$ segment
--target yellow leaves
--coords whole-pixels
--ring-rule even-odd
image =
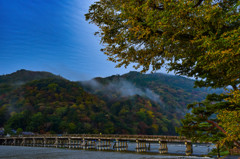
[[[16,113],[17,112],[13,111],[10,113],[10,116],[14,116]]]
[[[146,109],[144,108],[142,108],[138,111],[142,112],[146,112]]]
[[[152,127],[156,133],[157,131],[158,133],[159,127],[157,124],[153,124]]]
[[[240,105],[240,86],[239,84],[238,89],[234,90],[230,90],[228,94],[230,96],[225,100],[227,100],[232,103],[236,105]]]
[[[152,111],[148,110],[147,113],[151,118],[152,118],[156,117],[154,116]]]
[[[223,145],[226,141],[230,142],[234,141],[238,141],[240,138],[240,110],[236,110],[232,111],[228,110],[221,110],[223,111],[219,111],[219,112],[218,116],[217,116],[220,121],[219,125],[223,127],[226,132],[226,136],[221,143]]]

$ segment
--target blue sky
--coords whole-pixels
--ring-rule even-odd
[[[94,32],[98,30],[96,26],[89,24],[85,19],[84,14],[87,13],[89,5],[95,1],[93,0],[0,0],[0,75],[14,72],[20,69],[25,69],[37,71],[48,71],[71,80],[87,80],[96,77],[104,77],[116,74],[123,74],[135,69],[131,68],[115,68],[115,64],[107,60],[107,56],[100,52],[101,46],[98,37],[94,36]]]

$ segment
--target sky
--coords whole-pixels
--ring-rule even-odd
[[[89,24],[85,19],[84,14],[88,12],[88,8],[96,0],[0,0],[0,75],[11,73],[21,69],[24,69],[36,71],[48,71],[73,81],[82,80],[88,80],[95,77],[104,77],[119,74],[123,74],[135,69],[131,67],[127,68],[115,68],[116,64],[107,60],[107,56],[103,54],[100,50],[103,47],[100,43],[100,37],[94,36],[94,32],[98,30],[98,28],[92,24]]]

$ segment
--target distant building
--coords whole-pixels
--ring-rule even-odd
[[[36,135],[32,132],[22,132],[22,135]]]

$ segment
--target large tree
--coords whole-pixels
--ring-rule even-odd
[[[231,110],[227,109],[229,105],[227,104],[225,108],[229,111],[238,111],[239,103],[234,102],[234,98],[239,95],[240,59],[239,43],[240,31],[239,0],[99,0],[90,6],[89,11],[86,15],[86,19],[95,24],[99,27],[99,32],[95,32],[100,36],[104,48],[101,50],[108,56],[110,61],[116,62],[118,67],[124,66],[127,67],[130,63],[134,63],[134,67],[138,68],[142,67],[142,72],[157,70],[164,66],[170,71],[174,70],[176,74],[194,77],[199,79],[195,84],[200,87],[225,88],[232,86],[226,102],[233,102]],[[221,115],[224,110],[221,110],[219,117],[223,124],[227,116]],[[216,114],[220,111],[217,107],[214,112]],[[211,126],[216,126],[216,120]],[[219,130],[223,128],[218,125]]]

